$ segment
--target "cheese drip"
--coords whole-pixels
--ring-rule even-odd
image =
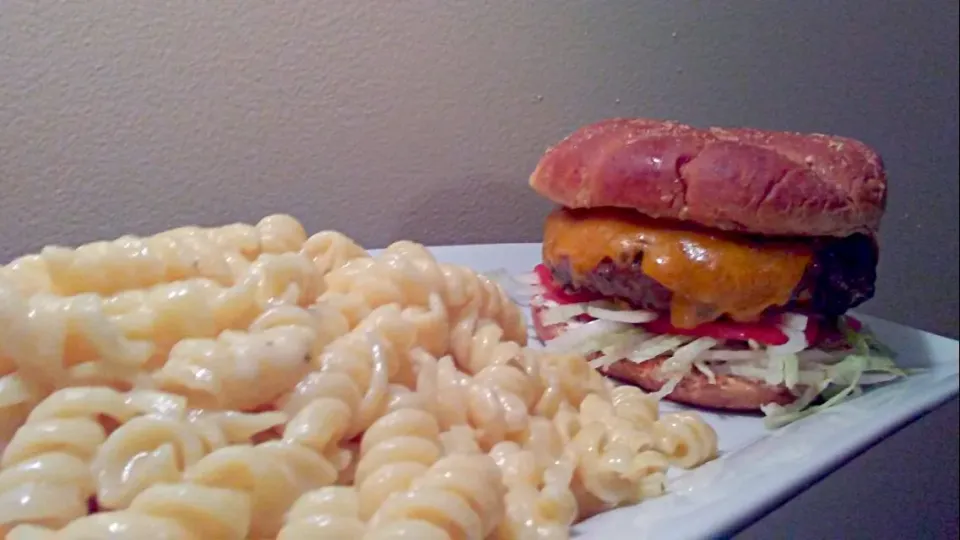
[[[550,214],[545,223],[543,254],[545,263],[556,265],[566,258],[575,277],[585,276],[606,259],[627,266],[642,252],[640,270],[672,293],[670,309],[671,323],[677,327],[688,328],[726,316],[736,321],[754,321],[769,307],[784,305],[789,301],[812,259],[813,252],[809,242],[758,240],[719,231],[700,230],[680,223],[654,219],[634,211],[609,208],[578,210],[559,208]]]

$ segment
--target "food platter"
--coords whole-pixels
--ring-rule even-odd
[[[760,417],[730,414],[702,413],[719,434],[720,458],[693,470],[672,475],[668,495],[638,505],[600,514],[576,526],[579,538],[629,539],[660,538],[691,539],[729,535],[745,527],[885,437],[959,393],[960,345],[957,341],[861,314],[857,315],[898,354],[898,364],[917,371],[902,380],[868,390],[864,395],[776,430],[766,429]],[[540,261],[540,244],[529,243],[431,247],[439,261],[465,265],[481,272],[505,271],[513,273],[527,272]]]
[[[310,236],[292,216],[274,215],[257,222],[212,229],[176,229],[145,240],[128,238],[76,248],[50,248],[0,268],[0,317],[8,321],[0,352],[13,368],[0,381],[4,405],[2,446],[0,535],[19,540],[105,538],[120,530],[137,539],[159,526],[168,538],[281,539],[415,536],[437,538],[569,538],[611,539],[728,537],[910,421],[958,393],[958,342],[869,317],[861,318],[894,352],[903,368],[893,382],[877,383],[834,407],[813,407],[810,414],[775,430],[759,415],[685,411],[631,386],[608,385],[579,354],[531,351],[517,342],[538,346],[538,331],[524,313],[543,304],[510,286],[542,259],[539,243],[433,247],[402,241],[372,255],[343,234],[327,231]],[[149,245],[180,246],[137,258],[123,253]],[[83,325],[63,323],[85,306]],[[61,348],[38,347],[44,342],[69,344]],[[130,264],[150,271],[126,272]]]

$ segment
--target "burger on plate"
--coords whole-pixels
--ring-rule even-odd
[[[669,400],[710,409],[765,412],[774,423],[783,423],[831,405],[860,391],[862,385],[886,381],[904,374],[893,365],[892,356],[848,311],[873,297],[878,254],[877,233],[886,203],[886,175],[880,155],[860,141],[842,137],[749,129],[698,128],[674,122],[646,119],[610,119],[580,128],[546,152],[528,181],[535,191],[558,205],[544,225],[543,263],[536,268],[532,311],[538,336],[549,348],[582,353],[600,372]]]

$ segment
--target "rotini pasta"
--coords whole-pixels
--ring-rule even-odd
[[[429,402],[428,407],[435,415],[442,430],[446,431],[457,426],[469,426],[476,442],[481,448],[488,449],[496,442],[506,437],[508,433],[517,433],[525,430],[528,414],[526,408],[517,395],[479,384],[469,375],[459,371],[449,356],[437,360],[423,350],[414,351],[418,369],[416,388]]]
[[[256,445],[245,444],[257,432],[278,422],[273,414],[225,418],[226,425],[216,425],[213,431],[189,425],[166,422],[140,422],[117,439],[117,449],[106,449],[98,455],[109,468],[94,466],[100,480],[100,499],[106,508],[117,506],[125,509],[99,514],[102,519],[79,519],[58,533],[57,538],[100,538],[109,529],[123,523],[130,538],[146,538],[154,520],[163,518],[171,530],[184,530],[203,538],[273,538],[279,530],[284,514],[301,494],[332,483],[336,477],[336,468],[315,451],[303,445],[273,439]],[[134,425],[139,418],[122,427]]]
[[[103,301],[93,294],[66,298],[44,295],[26,298],[0,280],[0,369],[4,375],[15,372],[34,384],[53,389],[64,385],[68,368],[81,362],[95,360],[111,364],[118,370],[129,371],[142,368],[154,352],[150,343],[126,337],[109,319],[103,308]]]
[[[235,287],[224,288],[211,281],[199,279],[161,285],[146,290],[130,291],[106,298],[91,294],[68,297],[60,297],[43,294],[25,298],[0,279],[0,355],[0,369],[7,373],[15,369],[25,372],[25,376],[56,383],[66,367],[93,360],[111,362],[123,367],[141,367],[152,358],[162,358],[178,340],[189,337],[211,337],[227,328],[245,328],[263,311],[275,303],[310,304],[316,297],[322,284],[322,277],[310,262],[296,254],[267,254],[256,260]]]
[[[182,489],[189,490],[196,486],[229,490],[243,495],[250,501],[253,511],[247,518],[249,522],[244,525],[248,535],[254,538],[275,538],[281,528],[284,516],[296,500],[303,494],[333,483],[337,477],[337,467],[314,449],[304,445],[304,441],[292,441],[286,439],[270,441],[255,445],[234,445],[224,447],[209,454],[187,469],[184,475]],[[244,516],[235,516],[234,520],[242,520]]]
[[[507,491],[505,501],[506,515],[498,527],[495,537],[499,540],[541,539],[548,540],[569,538],[568,532],[578,515],[577,501],[570,487],[573,471],[572,464],[567,461],[538,457],[534,451],[525,449],[515,442],[505,441],[494,446],[490,453],[501,470]]]
[[[314,540],[361,539],[365,531],[365,524],[359,517],[359,498],[354,488],[346,486],[330,486],[308,492],[299,498],[286,515],[286,523],[277,536],[277,540]]]
[[[198,277],[209,278],[224,286],[230,286],[251,260],[263,253],[281,253],[299,250],[306,240],[306,234],[299,222],[288,215],[271,215],[254,226],[239,224],[207,229],[192,227],[177,228],[145,238],[126,236],[107,242],[95,242],[72,249],[58,246],[46,246],[39,254],[22,257],[0,269],[0,278],[11,281],[23,295],[45,292],[68,296],[84,293],[111,295],[124,290],[148,287],[156,284]]]
[[[312,426],[323,425],[328,431],[323,437],[328,444],[352,438],[363,432],[386,411],[389,401],[389,386],[391,382],[412,386],[413,375],[409,355],[424,328],[417,328],[397,306],[387,305],[376,309],[356,328],[328,345],[318,360],[319,369],[310,373],[294,386],[294,390],[280,401],[283,411],[294,416],[291,425],[300,424],[299,418],[316,418],[303,423]]]
[[[213,451],[229,445],[249,443],[256,435],[283,424],[287,418],[281,413],[247,414],[229,412],[193,414],[187,419],[141,416],[130,420],[108,436],[98,449],[90,465],[97,486],[96,498],[99,508],[120,509],[127,507],[138,494],[153,484],[178,482],[185,469],[196,463]]]
[[[330,292],[361,296],[367,305],[376,306],[392,303],[403,305],[426,305],[431,294],[439,294],[449,313],[452,326],[465,317],[492,320],[504,329],[506,339],[521,344],[526,344],[526,326],[519,310],[497,283],[466,268],[441,264],[421,245],[405,241],[392,244],[376,257],[351,260],[326,276],[326,285]]]
[[[364,520],[370,519],[387,498],[394,493],[407,490],[415,479],[421,476],[441,457],[442,449],[439,439],[440,431],[435,418],[427,412],[416,409],[399,409],[382,416],[367,430],[362,439],[359,458],[354,481],[359,494],[359,517]]]
[[[252,226],[239,224],[215,229],[187,227],[144,238],[125,237],[70,249],[51,247],[0,269],[0,434],[12,433],[0,459],[0,536],[14,540],[73,540],[118,539],[207,540],[393,539],[566,540],[574,523],[598,512],[662,494],[669,466],[693,468],[717,455],[716,433],[693,412],[659,416],[658,401],[639,389],[609,383],[578,355],[559,355],[527,348],[524,317],[498,284],[464,267],[439,263],[424,246],[402,240],[372,257],[350,238],[332,230],[310,235],[290,216],[277,215]]]
[[[59,526],[86,514],[88,510],[88,498],[94,494],[96,481],[88,467],[112,428],[140,415],[162,418],[179,418],[185,413],[185,404],[177,397],[159,393],[137,391],[125,394],[106,388],[71,388],[55,392],[31,411],[24,426],[18,430],[4,451],[0,467],[0,533],[20,523]]]
[[[620,385],[612,389],[610,393],[611,401],[615,414],[634,426],[647,427],[657,420],[659,413],[659,405],[656,399],[645,392],[634,386]]]
[[[504,499],[505,491],[499,470],[491,458],[483,454],[454,454],[442,458],[414,480],[409,490],[391,494],[383,503],[369,522],[368,538],[389,538],[397,529],[418,527],[415,522],[423,522],[422,530],[438,529],[430,532],[435,538],[441,530],[451,538],[461,538],[471,540],[481,540],[494,531],[504,514]]]
[[[594,394],[590,394],[584,398],[580,404],[579,415],[579,421],[581,425],[596,423],[604,425],[607,429],[607,439],[614,443],[626,446],[630,451],[637,452],[654,448],[654,438],[648,425],[638,424],[627,419],[618,414],[617,408],[613,403]]]
[[[249,530],[249,517],[253,511],[251,500],[245,493],[228,489],[214,488],[190,484],[156,484],[147,488],[135,498],[127,510],[94,513],[74,520],[58,531],[46,537],[53,540],[84,540],[122,538],[176,540],[206,540],[210,539],[243,540],[247,538]]]
[[[369,254],[360,246],[348,237],[336,231],[322,231],[311,236],[306,240],[299,251],[314,263],[320,273],[324,275],[342,266],[351,260],[369,258]]]
[[[236,286],[224,288],[209,280],[197,279],[156,286],[150,289],[129,291],[107,298],[89,294],[69,297],[40,294],[25,299],[17,292],[0,280],[0,372],[6,380],[0,386],[0,413],[4,423],[16,424],[23,419],[10,418],[18,413],[9,409],[21,403],[34,403],[53,389],[76,385],[113,382],[120,386],[131,386],[139,371],[151,371],[163,365],[171,348],[184,338],[213,337],[225,329],[248,327],[264,310],[277,305],[310,305],[322,286],[322,277],[310,261],[295,253],[263,254],[253,262]],[[101,375],[106,371],[113,373],[114,381],[108,381]]]
[[[716,457],[717,453],[717,439],[716,432],[697,415],[689,412],[682,412],[665,415],[655,423],[653,430],[656,437],[655,447],[668,456],[672,463],[684,468],[693,468]]]
[[[311,369],[313,345],[317,336],[309,326],[288,325],[269,328],[257,332],[225,331],[215,339],[185,339],[176,344],[170,352],[168,361],[152,376],[160,389],[188,396],[190,405],[201,408],[252,410],[272,402],[285,393]]]
[[[617,433],[619,426],[596,420],[592,414],[584,414],[566,406],[559,411],[554,420],[564,441],[564,456],[576,465],[571,487],[578,501],[580,520],[601,511],[625,504],[635,503],[662,493],[665,473],[669,465],[667,458],[661,452],[643,445],[635,446],[636,438]]]

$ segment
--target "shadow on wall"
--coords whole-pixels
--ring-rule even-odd
[[[463,181],[440,185],[426,186],[410,208],[401,214],[401,221],[390,238],[390,242],[403,239],[430,238],[433,245],[517,242],[539,242],[541,238],[542,223],[551,206],[550,202],[543,199],[529,188],[525,178],[508,181],[496,181],[483,177],[469,177]],[[493,231],[511,231],[507,237]]]

